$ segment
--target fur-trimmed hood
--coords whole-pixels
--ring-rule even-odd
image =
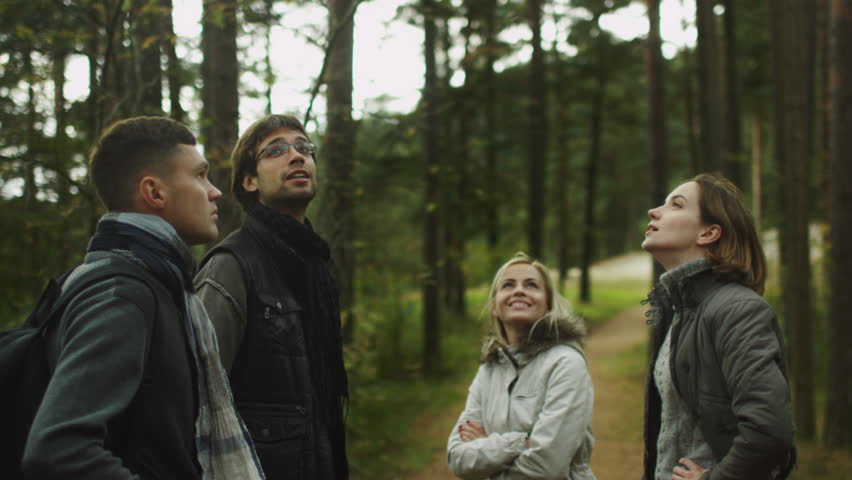
[[[586,327],[582,317],[572,314],[564,318],[552,319],[548,313],[535,323],[531,329],[529,334],[521,344],[517,345],[515,352],[530,357],[534,356],[556,345],[574,342],[582,346],[583,340],[587,333]],[[493,332],[485,338],[483,342],[481,359],[483,363],[497,360],[499,350],[506,347]]]

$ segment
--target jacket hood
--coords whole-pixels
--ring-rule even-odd
[[[531,357],[548,349],[555,345],[575,342],[582,346],[587,330],[582,318],[572,314],[564,318],[554,319],[548,314],[537,321],[530,330],[522,343],[517,346],[516,352]],[[481,360],[483,363],[497,360],[499,349],[507,347],[493,332],[485,338],[483,343]]]

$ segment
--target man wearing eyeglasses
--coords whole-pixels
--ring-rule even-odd
[[[348,397],[347,378],[343,362],[338,296],[327,243],[313,231],[305,213],[317,190],[316,148],[296,117],[272,114],[254,123],[238,140],[231,157],[233,171],[231,188],[247,214],[241,227],[212,249],[205,257],[194,283],[216,330],[222,361],[228,371],[237,408],[250,432],[267,479],[348,479],[344,432],[344,410]]]

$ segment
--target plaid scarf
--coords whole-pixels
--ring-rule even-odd
[[[108,213],[99,222],[97,232],[90,242],[89,251],[121,251],[127,253],[146,266],[173,294],[178,305],[183,307],[184,324],[197,369],[198,415],[195,428],[197,457],[205,480],[229,480],[234,479],[261,480],[265,478],[248,432],[236,410],[225,371],[221,364],[215,331],[201,302],[192,287],[195,263],[189,248],[178,236],[173,227],[160,217],[131,213]]]

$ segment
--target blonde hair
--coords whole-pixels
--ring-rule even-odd
[[[505,328],[500,319],[493,313],[500,281],[508,268],[514,265],[523,264],[531,265],[541,274],[544,283],[547,302],[547,313],[535,322],[529,333],[528,339],[533,337],[534,330],[543,328],[544,332],[537,333],[537,337],[559,338],[560,332],[571,332],[572,336],[581,337],[587,333],[582,321],[572,313],[570,303],[558,292],[547,267],[535,259],[523,252],[517,252],[512,258],[501,266],[497,271],[492,282],[486,307],[491,318],[492,330],[491,341],[487,340],[483,350],[490,350],[495,340],[504,346],[509,344]]]

